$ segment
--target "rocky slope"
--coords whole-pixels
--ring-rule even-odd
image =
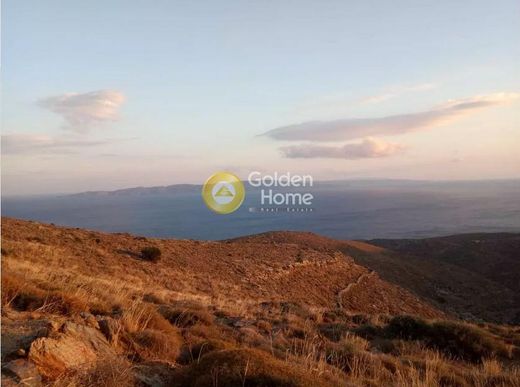
[[[292,243],[319,251],[339,251],[353,258],[354,262],[377,272],[380,277],[388,282],[402,287],[419,296],[435,307],[449,314],[471,321],[486,321],[499,323],[520,324],[520,234],[467,234],[436,238],[359,241],[348,241],[336,240],[310,233],[292,232],[270,232],[237,239],[236,240],[270,244],[283,243]]]

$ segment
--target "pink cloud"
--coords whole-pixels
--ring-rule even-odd
[[[63,117],[66,123],[65,129],[81,133],[86,132],[94,126],[104,122],[115,121],[119,118],[118,113],[120,107],[125,100],[125,96],[121,92],[113,90],[100,90],[86,93],[68,93],[61,95],[46,98],[39,101],[39,105]]]
[[[309,144],[303,144],[279,148],[284,156],[288,158],[329,158],[348,159],[377,158],[388,157],[399,153],[404,149],[403,145],[387,142],[372,138],[367,138],[358,143],[351,143],[341,146],[325,146]]]
[[[397,115],[375,118],[350,118],[331,121],[313,121],[276,128],[263,134],[277,140],[327,141],[343,141],[378,135],[393,135],[427,129],[465,116],[486,108],[503,104],[518,99],[520,94],[516,93],[498,93],[488,95],[471,97],[466,99],[452,100],[442,105],[423,112]]]

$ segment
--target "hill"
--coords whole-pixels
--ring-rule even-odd
[[[337,241],[307,233],[278,232],[222,241],[169,240],[141,237],[128,234],[110,234],[2,218],[2,380],[4,385],[49,383],[55,385],[165,385],[273,386],[394,385],[432,383],[454,384],[493,381],[511,386],[519,374],[511,366],[518,365],[520,336],[519,328],[483,323],[476,325],[457,320],[447,307],[442,309],[414,289],[386,279],[389,272],[360,264],[360,251],[375,262],[393,254],[384,247],[357,241]]]
[[[177,184],[173,185],[148,187],[134,187],[109,191],[88,191],[72,194],[65,195],[65,197],[72,198],[83,198],[110,197],[133,196],[163,195],[192,194],[199,194],[201,189],[201,185],[189,184]]]
[[[286,232],[272,232],[236,239],[242,241],[269,243],[291,243],[320,251],[340,251],[349,256],[358,264],[376,271],[382,279],[402,287],[420,296],[431,304],[451,315],[471,321],[486,321],[499,323],[520,324],[520,238],[520,234],[504,233],[474,234],[466,234],[444,237],[420,239],[392,239],[364,241],[345,241],[328,238],[311,233]]]

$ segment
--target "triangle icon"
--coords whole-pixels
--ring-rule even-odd
[[[217,193],[213,196],[226,197],[232,197],[234,196],[232,192],[224,185],[217,191]]]

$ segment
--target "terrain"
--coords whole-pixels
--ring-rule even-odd
[[[112,234],[6,218],[2,218],[2,385],[109,386],[381,386],[464,386],[468,385],[520,386],[520,328],[517,324],[518,312],[516,250],[518,235],[462,236],[454,240],[390,241],[339,241],[304,232],[274,232],[221,241],[157,239],[118,233]],[[480,255],[469,241],[486,239],[495,241],[479,245]],[[488,250],[497,259],[492,266],[485,258]],[[497,299],[494,308],[486,296]],[[160,251],[160,257],[145,252]],[[464,279],[470,284],[456,285]],[[468,252],[462,258],[458,251]]]
[[[499,323],[520,324],[520,234],[510,233],[466,234],[443,237],[419,239],[385,239],[365,241],[349,241],[337,240],[309,233],[293,232],[271,232],[237,239],[241,241],[271,243],[292,243],[318,251],[337,250],[352,258],[356,263],[375,271],[383,279],[411,291],[447,313],[463,319],[478,322],[486,321]]]

